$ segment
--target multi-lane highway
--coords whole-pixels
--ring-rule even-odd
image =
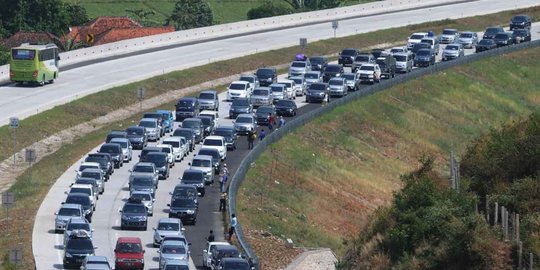
[[[307,38],[308,42],[331,38],[335,35],[329,23],[323,23],[224,39],[216,41],[203,42],[196,44],[93,64],[62,72],[59,79],[53,84],[42,87],[19,87],[12,85],[0,87],[0,125],[7,125],[9,117],[16,116],[22,118],[32,115],[54,106],[85,95],[119,85],[139,80],[174,70],[178,70],[209,63],[218,60],[228,59],[240,56],[298,44],[298,38]],[[401,26],[446,18],[456,18],[491,13],[503,10],[533,6],[539,3],[535,0],[517,0],[513,1],[499,0],[474,1],[452,5],[413,10],[340,21],[337,35],[342,36]]]

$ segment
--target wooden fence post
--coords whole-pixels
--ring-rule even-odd
[[[498,221],[498,202],[495,202],[494,213],[494,224],[492,225],[497,225]]]
[[[522,266],[523,247],[523,244],[520,240],[518,243],[518,269],[521,270]]]
[[[529,253],[529,270],[533,270],[533,253]]]
[[[516,225],[515,223],[516,231],[515,229],[516,233],[516,241],[521,242],[520,239],[520,220],[519,213],[516,213]]]
[[[489,203],[488,196],[486,193],[485,198],[485,203],[486,219],[487,223],[490,224],[490,220]]]

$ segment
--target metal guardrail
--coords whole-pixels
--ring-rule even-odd
[[[502,55],[524,49],[536,47],[540,47],[540,40],[515,45],[498,48],[481,53],[477,53],[453,60],[445,62],[438,62],[434,66],[426,68],[418,68],[409,73],[390,79],[382,81],[378,84],[363,88],[360,91],[354,92],[343,98],[337,99],[322,107],[306,113],[295,118],[290,121],[283,127],[269,134],[250,151],[242,161],[232,178],[229,188],[229,196],[228,201],[230,213],[236,213],[237,209],[236,204],[237,195],[241,185],[251,165],[267,148],[271,144],[276,142],[286,135],[323,114],[331,111],[335,108],[399,84],[430,74],[442,71],[458,65],[470,63],[484,58]],[[256,269],[260,269],[260,261],[246,239],[239,220],[235,232],[239,243],[247,256],[252,259]]]

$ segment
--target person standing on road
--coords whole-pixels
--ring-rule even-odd
[[[268,120],[268,126],[270,131],[273,130],[274,118],[271,113],[269,113]]]
[[[232,241],[232,237],[235,231],[235,229],[237,225],[237,219],[234,213],[233,215],[232,213],[231,218],[231,225],[228,232],[228,238],[229,242]]]
[[[325,95],[322,102],[322,106],[325,106],[328,102],[329,100],[328,93],[325,93]]]
[[[262,129],[259,135],[259,140],[261,141],[265,138],[266,134],[264,129]]]
[[[280,115],[278,127],[279,128],[283,127],[285,123],[285,120],[282,115],[281,117]]]
[[[210,230],[210,233],[208,237],[207,236],[207,241],[209,242],[213,242],[215,241],[215,237],[213,231],[214,230]]]
[[[219,211],[224,212],[226,211],[226,203],[227,193],[223,192],[221,195],[220,202]]]

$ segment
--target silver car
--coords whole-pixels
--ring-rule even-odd
[[[451,44],[447,45],[443,51],[442,56],[442,61],[445,61],[458,58],[464,56],[464,49],[462,44],[458,44],[454,43],[455,44]]]
[[[233,123],[234,123],[234,127],[237,133],[240,134],[247,134],[251,131],[255,131],[256,127],[257,127],[256,122],[256,118],[251,114],[241,114],[237,116],[237,117]]]
[[[252,95],[250,99],[251,104],[255,107],[270,105],[272,104],[272,100],[273,100],[271,96],[270,88],[266,87],[259,87],[254,90]]]
[[[112,139],[111,139],[110,143],[116,143],[120,145],[122,149],[124,160],[124,162],[130,162],[132,159],[132,148],[130,140],[126,138],[114,138]]]
[[[93,230],[89,222],[84,218],[78,217],[73,217],[68,220],[64,232],[64,240],[63,242],[64,246],[66,245],[70,235],[72,231],[77,230],[83,230],[87,231],[88,234],[91,239]]]
[[[443,30],[440,36],[439,37],[439,42],[441,43],[448,44],[456,42],[457,39],[459,35],[459,33],[457,29],[443,29]]]
[[[344,73],[342,77],[343,78],[346,80],[346,84],[349,91],[350,90],[354,91],[358,90],[358,86],[360,82],[359,73]]]
[[[59,233],[64,231],[69,219],[76,217],[83,219],[85,218],[84,211],[81,205],[80,204],[76,204],[64,203],[60,208],[55,214],[56,215],[55,222],[55,233]]]
[[[159,268],[160,270],[164,269],[165,263],[170,260],[174,260],[189,261],[189,251],[187,247],[184,242],[171,240],[167,240],[162,243],[158,251],[159,255]]]
[[[474,48],[478,42],[478,37],[476,32],[472,32],[468,31],[469,32],[461,32],[460,36],[459,34],[458,42],[456,43],[462,44],[464,48]]]
[[[319,71],[308,71],[310,72],[306,72],[306,73],[304,76],[306,83],[306,87],[309,88],[309,86],[313,83],[319,83],[323,82],[323,80],[322,73]]]
[[[129,179],[129,185],[131,185],[131,182],[135,177],[143,175],[151,175],[154,180],[156,188],[158,184],[159,174],[159,172],[155,166],[155,164],[150,162],[139,162],[135,164],[131,170],[129,170],[130,174]]]
[[[176,236],[183,236],[185,229],[180,219],[174,218],[160,218],[157,227],[152,229],[154,229],[153,247],[159,247],[162,241],[165,237]]]
[[[146,135],[148,139],[148,140],[152,140],[156,141],[160,138],[161,130],[161,129],[158,123],[157,119],[151,118],[144,118],[142,119],[141,119],[138,125],[138,126],[145,127],[146,129]]]
[[[309,61],[294,61],[290,64],[289,68],[288,73],[289,78],[291,76],[302,76],[307,72],[311,70],[311,65]]]
[[[150,191],[145,191],[139,190],[137,191],[133,191],[129,199],[132,200],[141,201],[145,206],[147,210],[148,216],[153,216],[154,205],[155,199]]]
[[[338,96],[342,97],[347,95],[348,93],[347,88],[346,81],[344,78],[340,77],[335,77],[331,79],[330,79],[328,83],[330,88],[329,95],[332,96]]]
[[[288,99],[287,90],[286,91],[286,86],[282,84],[278,84],[276,83],[270,85],[271,95],[272,95],[273,103],[274,103],[278,100],[284,99]]]
[[[204,175],[204,180],[206,184],[212,183],[213,182],[214,174],[213,157],[212,156],[204,155],[197,155],[193,158],[192,162],[188,163],[189,167],[189,169],[202,171]]]
[[[303,96],[306,94],[307,88],[307,83],[304,77],[296,76],[292,76],[294,77],[289,77],[289,80],[291,80],[295,82],[295,84],[293,88],[293,93],[297,96]]]
[[[245,81],[250,83],[250,87],[251,89],[255,89],[255,88],[259,87],[259,82],[258,77],[252,74],[242,74],[239,79],[239,81]]]
[[[363,53],[358,55],[355,58],[351,68],[352,72],[356,72],[361,66],[363,64],[368,64],[375,63],[375,59],[376,60],[372,54]]]
[[[96,180],[98,187],[98,193],[101,194],[104,192],[105,188],[105,177],[102,170],[100,169],[91,168],[87,168],[80,172],[80,176],[77,178],[91,178]]]

